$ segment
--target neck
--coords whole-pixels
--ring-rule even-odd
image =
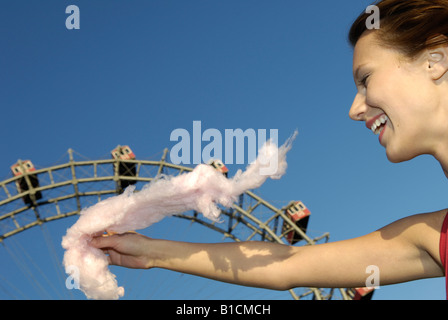
[[[441,152],[434,156],[438,162],[439,162],[446,177],[448,178],[448,149],[447,152]]]
[[[439,102],[440,108],[437,117],[438,121],[434,124],[437,129],[435,136],[431,137],[434,142],[433,146],[432,153],[431,153],[440,164],[443,170],[446,177],[448,178],[448,131],[446,128],[446,124],[448,121],[448,95],[441,94],[440,97],[446,98]],[[445,85],[443,89],[447,90],[448,89]]]

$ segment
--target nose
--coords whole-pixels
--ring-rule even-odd
[[[365,96],[362,95],[358,93],[355,97],[351,107],[349,113],[350,118],[356,121],[365,121],[365,115],[367,111],[368,106],[367,108],[366,100]]]

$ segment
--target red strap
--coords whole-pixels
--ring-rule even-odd
[[[448,276],[447,251],[447,239],[448,219],[448,214],[446,214],[442,227],[440,239],[439,249],[440,251],[440,259],[445,271],[446,285],[446,298],[448,301]]]

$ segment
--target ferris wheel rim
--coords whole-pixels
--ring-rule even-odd
[[[36,226],[53,221],[79,215],[82,210],[81,199],[85,197],[97,196],[99,201],[101,196],[116,195],[120,193],[119,182],[124,180],[133,182],[149,183],[164,173],[164,169],[174,170],[179,175],[183,173],[191,172],[194,168],[175,164],[165,161],[168,149],[164,150],[162,158],[158,161],[150,160],[132,160],[108,159],[76,161],[73,157],[73,150],[69,149],[70,158],[68,162],[35,170],[31,173],[25,173],[21,176],[17,176],[0,181],[0,190],[4,190],[6,198],[0,200],[0,208],[9,204],[28,197],[31,201],[23,206],[0,215],[0,225],[8,219],[12,220],[15,228],[4,233],[0,230],[0,243],[6,239]],[[229,211],[221,210],[230,219],[239,220],[236,224],[245,225],[248,229],[252,229],[252,233],[247,240],[251,240],[255,236],[262,236],[263,240],[285,244],[282,239],[283,235],[279,235],[268,226],[272,219],[281,219],[288,221],[283,209],[277,208],[251,191],[247,191],[243,194],[257,201],[257,206],[262,205],[274,213],[268,220],[262,221],[236,203]],[[197,213],[190,214],[181,213],[174,216],[201,224],[208,228],[221,233],[226,237],[234,241],[245,241],[232,233],[234,227],[226,229],[217,227],[215,223],[206,221]],[[86,183],[95,183],[98,182],[115,182],[115,189],[102,190],[81,191],[79,186]],[[73,187],[73,193],[65,194],[51,198],[36,199],[36,194],[67,186]],[[117,168],[122,162],[136,166],[137,173],[134,177],[119,175]],[[48,175],[51,182],[35,188],[31,185],[29,179],[31,175],[39,176]],[[75,199],[77,206],[75,210],[62,213],[58,207],[58,203],[70,199]],[[30,186],[28,190],[12,194],[10,185],[14,184],[17,186],[19,179],[28,178],[26,183]],[[54,204],[57,208],[57,214],[44,217],[39,214],[39,207]],[[21,224],[16,217],[27,210],[31,210],[35,216],[35,220],[25,224]],[[54,180],[54,173],[60,170],[70,170],[71,178],[61,181]],[[77,168],[93,167],[93,177],[77,177]],[[300,234],[309,245],[313,245],[316,241],[310,238],[291,221],[290,227]],[[97,175],[98,167],[112,165],[114,169],[112,175]],[[157,173],[153,176],[140,175],[141,169],[146,166],[157,168]],[[311,288],[307,294],[312,293],[318,299],[323,299],[319,288]],[[291,296],[295,299],[301,298],[290,289]],[[345,300],[346,297],[341,288],[340,290]]]

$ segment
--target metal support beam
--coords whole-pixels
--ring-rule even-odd
[[[30,179],[30,174],[26,172],[23,163],[19,161],[24,176],[13,177],[0,182],[0,189],[5,191],[0,197],[0,207],[5,210],[0,211],[0,228],[3,232],[0,236],[0,242],[4,239],[40,224],[79,214],[82,209],[82,198],[96,196],[99,202],[104,195],[117,194],[118,190],[111,185],[106,188],[106,184],[118,183],[120,179],[134,180],[141,183],[148,183],[168,169],[175,171],[179,174],[192,171],[193,168],[177,165],[165,161],[169,150],[165,149],[160,161],[130,160],[125,161],[136,164],[136,177],[121,177],[118,172],[118,165],[120,160],[110,159],[83,161],[75,161],[73,153],[73,149],[68,149],[69,162],[33,171],[33,174],[48,177],[38,187],[34,187]],[[222,211],[222,219],[227,219],[227,223],[219,224],[206,220],[202,215],[194,212],[188,212],[177,215],[177,217],[198,223],[217,232],[234,241],[269,241],[287,245],[284,235],[276,229],[281,218],[285,221],[303,238],[307,245],[314,245],[322,239],[328,239],[328,233],[316,238],[312,239],[291,221],[285,213],[283,208],[278,208],[249,190],[227,211]],[[318,288],[308,288],[306,292],[299,294],[294,290],[289,290],[293,299],[301,299],[311,294],[316,299],[330,299],[337,290],[324,293],[324,289]],[[19,178],[24,178],[29,190],[15,194],[9,192],[8,186],[12,191]],[[39,212],[40,206],[55,206],[53,213],[42,218]],[[24,223],[20,217],[24,216],[32,209],[36,217],[34,221]],[[76,199],[76,208],[67,209],[60,204],[69,199]],[[24,205],[20,198],[30,195],[32,206]],[[45,197],[38,202],[35,194],[46,190]],[[342,299],[348,299],[345,289],[339,288]],[[243,198],[247,200],[253,199],[256,203],[251,206],[244,203]],[[81,192],[80,187],[84,184],[88,184],[90,190]],[[67,194],[67,186],[72,186],[73,193]],[[106,167],[104,176],[101,173],[101,168]],[[110,165],[114,165],[114,170],[110,172]],[[51,190],[62,190],[63,194]],[[156,176],[151,175],[156,171]],[[263,211],[263,215],[258,214]]]

